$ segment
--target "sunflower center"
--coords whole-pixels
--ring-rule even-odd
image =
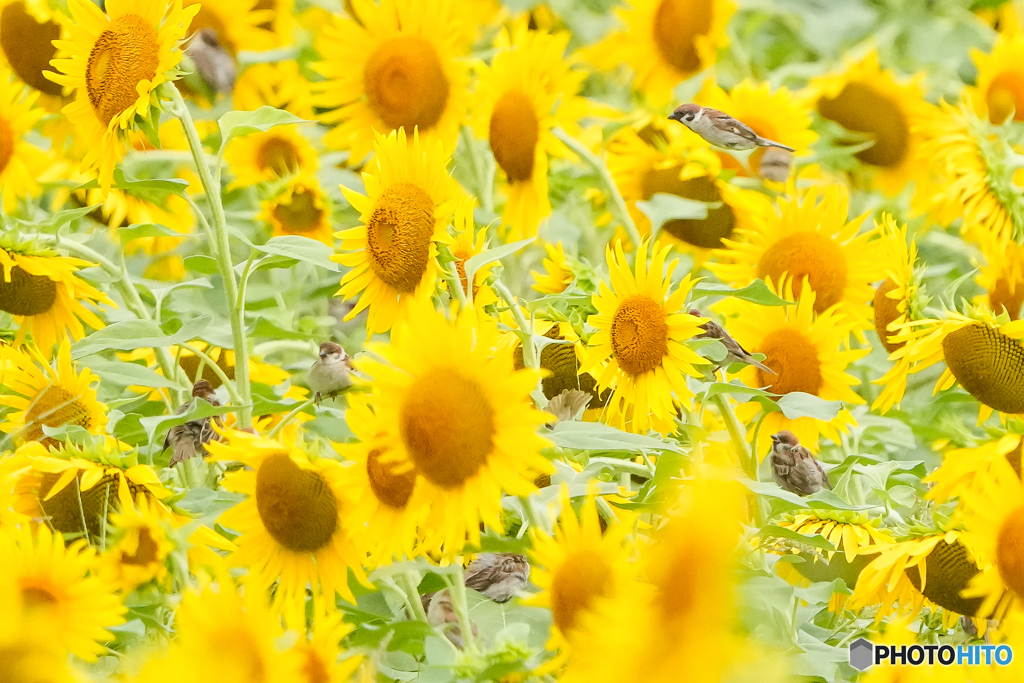
[[[443,488],[456,488],[479,471],[494,449],[495,423],[495,412],[484,388],[476,380],[463,376],[455,366],[433,369],[414,382],[400,408],[399,420],[401,438],[418,472],[435,484]]]
[[[863,162],[877,166],[892,168],[900,165],[906,157],[909,150],[910,124],[897,102],[883,94],[867,83],[850,81],[835,98],[821,98],[818,102],[818,109],[822,116],[838,123],[848,130],[868,134],[874,139],[874,145],[854,155]]]
[[[382,453],[382,449],[374,449],[369,452],[367,460],[367,471],[370,487],[377,499],[391,508],[400,509],[405,507],[413,491],[415,483],[415,471],[411,470],[406,472],[396,473],[392,464],[381,462],[380,457]]]
[[[305,233],[315,228],[320,224],[324,211],[316,205],[316,197],[314,193],[302,188],[297,188],[292,195],[290,203],[278,203],[273,210],[273,215],[286,232],[297,234]]]
[[[48,610],[57,605],[59,601],[52,591],[46,588],[38,586],[23,586],[21,589],[21,597],[26,606],[31,610]]]
[[[666,315],[661,305],[646,295],[633,295],[623,300],[619,305],[614,315],[611,328],[611,342],[615,356],[620,367],[631,375],[637,376],[656,369],[668,353],[668,343],[669,333]]]
[[[144,527],[139,530],[139,537],[138,546],[135,552],[130,554],[122,551],[121,558],[121,563],[130,565],[147,566],[157,561],[159,557],[158,550],[158,545],[154,539],[149,529]]]
[[[979,568],[971,560],[965,546],[957,541],[948,545],[945,541],[939,541],[927,556],[925,565],[924,597],[947,609],[969,616],[981,616],[977,613],[983,601],[981,598],[962,598],[960,593],[979,572]],[[914,587],[920,590],[922,586],[919,567],[915,566],[907,569],[906,573]]]
[[[138,86],[143,81],[153,81],[159,64],[160,46],[156,30],[140,16],[133,14],[125,14],[111,22],[110,27],[100,34],[92,48],[87,61],[85,78],[87,95],[100,121],[107,126],[118,115],[124,112],[134,105],[139,97]]]
[[[61,477],[58,473],[45,473],[41,476],[37,497],[40,509],[47,519],[48,525],[56,531],[67,534],[85,534],[91,538],[98,538],[102,532],[103,524],[112,508],[116,505],[117,484],[115,475],[106,475],[95,485],[86,490],[80,490],[81,473],[66,486],[47,500],[44,500]],[[86,526],[83,530],[83,520]]]
[[[766,355],[765,365],[775,371],[778,375],[773,375],[757,369],[759,383],[775,394],[787,394],[791,392],[803,392],[815,395],[821,390],[823,379],[817,349],[812,341],[796,330],[789,328],[782,328],[770,332],[762,341],[758,351]]]
[[[397,183],[387,188],[380,196],[367,223],[367,251],[371,268],[378,278],[399,292],[410,293],[415,290],[427,268],[430,251],[430,243],[434,228],[434,204],[427,192],[418,186],[410,183]]]
[[[769,247],[762,255],[757,267],[757,276],[762,279],[771,278],[776,284],[787,274],[791,278],[794,297],[799,298],[801,294],[804,278],[808,279],[811,288],[815,293],[814,311],[820,313],[840,302],[843,296],[847,279],[847,262],[840,246],[832,239],[818,232],[806,231],[784,236]]]
[[[551,610],[554,623],[563,634],[568,634],[575,625],[581,613],[588,609],[596,598],[607,596],[612,589],[612,569],[601,554],[590,550],[583,550],[570,554],[563,562],[554,575],[551,585]]]
[[[595,379],[588,373],[579,373],[579,361],[574,346],[570,344],[548,344],[543,347],[540,356],[540,367],[552,373],[542,379],[542,391],[549,400],[570,389],[576,389],[589,393],[595,399],[602,401],[602,395],[598,392]],[[516,345],[513,357],[515,369],[525,369],[522,345]],[[561,340],[565,338],[560,334],[556,324],[544,335],[549,338]]]
[[[256,476],[256,500],[258,512],[265,527],[273,539],[290,551],[301,553],[314,553],[328,545],[338,528],[338,503],[326,479],[318,473],[300,468],[286,453],[278,453],[266,458],[260,466]]]
[[[962,387],[976,399],[995,410],[1005,413],[1024,413],[1024,349],[1019,342],[984,324],[979,323],[966,326],[949,334],[943,339],[942,346],[947,366]]]
[[[330,683],[331,679],[330,672],[320,655],[311,647],[307,646],[302,648],[302,652],[305,661],[302,666],[302,671],[304,675],[304,681],[307,683]]]
[[[1019,73],[1004,72],[998,75],[991,83],[986,93],[986,101],[988,105],[990,122],[998,124],[1002,123],[1012,115],[1015,121],[1024,121],[1024,80]]]
[[[182,355],[179,361],[179,365],[185,372],[187,376],[194,381],[198,381],[198,379],[204,379],[210,382],[215,389],[221,386],[222,382],[220,378],[207,363],[203,363],[202,377],[198,377],[199,366],[201,361],[199,357],[192,355],[186,356]],[[222,353],[216,357],[216,364],[229,379],[234,379],[235,375],[235,370],[234,365],[227,360],[226,354]]]
[[[1009,514],[1004,521],[998,533],[996,547],[996,564],[1000,575],[1004,583],[1019,597],[1024,597],[1024,504]]]
[[[681,166],[677,166],[661,169],[652,169],[646,172],[641,182],[641,189],[644,199],[649,199],[658,193],[666,193],[697,201],[708,203],[707,216],[702,219],[677,219],[668,221],[660,228],[674,237],[695,246],[709,249],[722,247],[722,239],[730,236],[735,226],[735,216],[731,207],[724,203],[723,199],[712,178],[706,176],[684,180],[680,179]]]
[[[712,26],[713,3],[706,0],[662,0],[655,13],[653,31],[654,41],[663,59],[680,72],[691,73],[701,70],[701,61],[696,44],[698,37],[708,34]]]
[[[426,39],[414,36],[398,36],[380,44],[367,60],[363,76],[368,105],[384,123],[393,129],[404,128],[410,135],[416,126],[421,132],[433,128],[441,118],[448,102],[450,86],[438,54],[433,45]]]
[[[0,118],[0,175],[5,170],[13,157],[15,141],[13,131],[10,124],[7,120]]]
[[[683,546],[673,553],[669,561],[670,565],[658,585],[658,604],[665,624],[678,624],[680,619],[691,619],[695,617],[695,607],[698,601],[698,592],[706,587],[708,577],[701,577],[702,558],[705,554],[702,549],[697,547],[697,539],[690,538],[685,541]]]
[[[62,87],[44,77],[42,73],[50,68],[49,63],[57,51],[52,42],[60,37],[60,26],[52,21],[40,23],[26,11],[24,2],[16,1],[6,6],[0,14],[0,46],[11,68],[20,79],[30,86],[48,95],[61,95]]]
[[[50,311],[57,297],[57,287],[55,282],[44,276],[30,274],[19,266],[14,266],[10,272],[11,278],[10,282],[5,281],[0,271],[0,309],[12,315],[27,316],[39,315]],[[0,155],[3,154],[3,122],[0,120]],[[3,158],[0,156],[0,170],[3,170]]]
[[[881,343],[888,353],[892,353],[902,347],[904,343],[893,343],[887,340],[892,333],[888,326],[900,316],[897,301],[888,297],[888,293],[899,287],[891,278],[887,278],[884,282],[879,285],[875,292],[873,305],[875,330]]]
[[[204,29],[210,29],[214,31],[219,45],[234,57],[237,53],[237,46],[231,38],[226,26],[219,16],[204,5],[200,4],[200,8],[190,24],[187,35],[193,35],[197,34]],[[185,6],[191,6],[187,2]]]
[[[78,425],[88,429],[91,421],[88,409],[79,401],[77,397],[62,386],[56,384],[52,384],[35,397],[24,418],[24,437],[26,441],[39,441],[49,445],[53,441],[44,435],[43,426],[54,428],[64,425]]]
[[[225,670],[235,672],[239,679],[256,683],[261,683],[268,680],[268,664],[263,656],[264,648],[255,636],[250,628],[242,627],[218,628],[209,637],[208,652],[217,653],[218,663]]]
[[[299,170],[300,164],[299,151],[291,141],[280,137],[270,137],[259,148],[256,155],[256,162],[261,171],[269,171],[278,177],[283,177],[293,174]]]
[[[489,135],[490,145],[497,163],[507,175],[511,183],[528,181],[532,176],[534,160],[539,134],[539,120],[531,100],[526,94],[518,90],[509,90],[502,95],[495,104],[490,120]]]
[[[1005,311],[1012,320],[1018,320],[1022,305],[1024,305],[1024,282],[1017,281],[1012,283],[1015,287],[1011,288],[1011,281],[1006,278],[999,278],[988,294],[991,310],[998,315]]]

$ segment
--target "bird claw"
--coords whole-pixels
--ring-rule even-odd
[[[320,405],[322,400],[320,392],[316,392],[314,398],[314,402],[317,407]]]

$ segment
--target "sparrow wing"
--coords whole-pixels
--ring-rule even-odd
[[[715,109],[705,108],[705,115],[711,120],[715,122],[718,127],[756,144],[760,138],[755,131],[748,126],[725,113]]]
[[[824,487],[830,490],[832,489],[832,485],[826,472],[820,462],[815,459],[814,462],[816,466],[821,479],[821,482]]]
[[[182,425],[177,425],[168,432],[168,438],[173,447],[173,452],[169,464],[170,468],[174,466],[178,463],[192,458],[196,456],[196,444],[190,422]]]

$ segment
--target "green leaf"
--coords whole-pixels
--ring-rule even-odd
[[[258,132],[264,132],[275,126],[308,122],[288,112],[268,106],[263,106],[254,111],[231,111],[220,117],[218,123],[222,138],[222,150],[232,138],[247,135]]]
[[[181,388],[177,383],[169,380],[162,375],[143,365],[121,361],[107,361],[97,359],[84,363],[105,382],[121,387],[136,386],[141,386],[153,388]]]
[[[512,243],[503,245],[493,249],[488,249],[468,259],[465,264],[465,270],[467,282],[472,283],[475,275],[478,270],[489,263],[499,260],[518,251],[535,240],[535,238],[529,238]]]
[[[841,401],[829,401],[805,392],[791,392],[779,398],[777,404],[786,418],[795,420],[801,417],[811,417],[819,420],[830,421],[836,417],[843,405]]]
[[[254,249],[267,254],[284,257],[300,262],[309,263],[329,270],[338,271],[340,266],[329,258],[335,252],[330,247],[317,240],[298,235],[286,235],[272,238],[262,245],[253,245]]]
[[[122,246],[136,239],[147,237],[155,237],[166,236],[183,237],[182,233],[176,231],[161,224],[134,224],[116,230],[117,234]]]
[[[675,220],[701,220],[707,218],[709,206],[717,209],[722,203],[710,204],[695,200],[687,199],[673,194],[657,193],[649,200],[635,202],[637,208],[649,218],[652,228],[652,234],[658,231],[665,223]]]
[[[705,296],[728,296],[742,300],[766,306],[778,306],[789,305],[793,303],[781,298],[771,291],[763,280],[757,279],[750,284],[739,289],[733,289],[727,285],[714,283],[702,282],[696,285],[690,295],[695,299]]]
[[[188,181],[179,178],[161,179],[136,179],[127,175],[119,166],[114,171],[113,177],[114,181],[113,186],[126,192],[134,197],[162,206],[165,202],[168,195],[183,196],[189,185]],[[85,190],[99,187],[98,181],[95,179],[74,189]]]
[[[819,534],[811,536],[807,536],[787,528],[769,524],[762,528],[760,535],[763,541],[766,538],[781,538],[797,542],[803,545],[820,549],[824,551],[834,551],[836,547],[827,539]]]
[[[172,334],[165,334],[155,322],[142,320],[123,321],[106,326],[77,342],[72,348],[72,357],[76,360],[86,356],[110,350],[121,351],[143,348],[159,348],[191,341],[209,325],[212,317],[203,315],[192,319],[184,323],[178,331]]]
[[[204,255],[189,255],[182,261],[187,270],[205,275],[214,275],[219,273],[217,261],[212,257]]]
[[[85,207],[80,207],[68,209],[63,209],[49,214],[45,214],[43,219],[37,222],[31,222],[18,219],[18,223],[36,230],[40,232],[55,232],[66,225],[87,215],[102,205],[97,204]]]
[[[680,452],[680,447],[676,444],[649,436],[629,433],[600,423],[565,421],[557,424],[548,436],[558,447],[580,450],[601,451],[635,451],[656,450]]]
[[[196,400],[185,413],[141,418],[140,421],[146,433],[148,442],[152,443],[157,430],[162,428],[163,433],[172,427],[190,421],[221,415],[240,410],[240,406],[214,406],[203,400]]]

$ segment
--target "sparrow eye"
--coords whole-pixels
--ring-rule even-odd
[[[693,121],[694,117],[694,114],[690,113],[686,113],[683,118],[687,121]]]

